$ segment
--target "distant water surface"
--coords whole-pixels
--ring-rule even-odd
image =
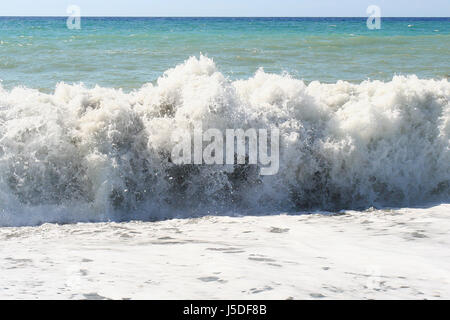
[[[0,78],[6,88],[22,85],[50,92],[59,81],[71,83],[82,82],[89,86],[98,85],[129,90],[155,80],[166,71],[192,56],[202,53],[214,59],[222,72],[232,79],[248,78],[262,66],[266,72],[277,73],[286,72],[297,78],[309,81],[335,82],[339,80],[359,81],[369,79],[391,80],[394,74],[415,74],[421,78],[446,78],[450,73],[450,18],[383,18],[381,30],[369,30],[366,25],[366,18],[100,18],[81,18],[81,30],[68,30],[65,17],[0,17]]]

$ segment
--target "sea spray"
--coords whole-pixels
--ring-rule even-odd
[[[325,84],[315,81],[308,84],[287,75],[268,74],[261,70],[247,80],[231,81],[220,72],[211,58],[191,58],[165,73],[157,82],[128,93],[116,89],[99,87],[87,88],[80,84],[58,84],[53,95],[18,86],[10,90],[0,88],[0,226],[31,225],[46,222],[69,222],[144,219],[155,219],[206,214],[275,212],[316,208],[326,210],[363,208],[373,206],[399,206],[424,204],[433,201],[448,201],[450,197],[450,85],[448,80],[423,80],[413,76],[396,76],[389,82],[367,81],[357,84],[341,81],[334,84]],[[206,130],[212,128],[220,130],[225,136],[226,129],[277,128],[280,133],[279,172],[271,176],[260,175],[258,165],[247,164],[223,165],[177,165],[170,160],[175,141],[170,138],[174,129],[192,133],[197,122]]]

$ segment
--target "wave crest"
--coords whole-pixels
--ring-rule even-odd
[[[397,206],[421,204],[431,201],[447,201],[450,197],[450,86],[447,80],[426,80],[411,76],[395,76],[390,82],[366,81],[356,85],[342,80],[334,84],[324,84],[316,81],[308,84],[287,75],[269,74],[260,69],[251,79],[232,81],[219,72],[212,59],[202,56],[191,58],[165,73],[155,84],[147,84],[129,94],[117,89],[59,83],[53,94],[45,94],[32,89],[17,87],[9,91],[0,87],[0,226],[27,225],[45,222],[69,222],[160,218],[208,213],[296,210],[315,208],[330,210],[376,206]],[[278,127],[280,131],[280,170],[276,176],[259,176],[257,168],[249,165],[223,166],[173,165],[169,156],[172,149],[171,132],[175,130],[191,130],[196,121],[201,121],[204,129],[265,128]]]

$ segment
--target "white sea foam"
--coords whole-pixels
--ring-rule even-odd
[[[442,204],[436,207],[389,210],[346,211],[332,216],[324,214],[228,217],[206,217],[195,219],[174,219],[156,222],[88,223],[64,225],[46,224],[34,227],[0,228],[0,299],[289,299],[450,299],[450,256],[447,251],[450,246],[450,204]]]
[[[0,87],[0,226],[32,225],[47,222],[64,222],[145,219],[204,213],[247,212],[270,212],[311,208],[330,209],[412,205],[450,200],[450,85],[448,80],[426,80],[415,77],[396,76],[389,82],[367,81],[357,84],[342,81],[332,84],[313,82],[309,84],[286,75],[269,74],[260,70],[252,78],[233,82],[220,73],[211,58],[200,56],[168,70],[154,85],[148,84],[130,94],[111,88],[94,87],[90,89],[80,85],[59,84],[51,95],[19,86],[9,91]],[[253,166],[174,165],[169,158],[174,144],[170,136],[174,129],[190,131],[199,120],[204,129],[265,128],[279,127],[280,131],[280,169],[276,176],[259,176],[259,169]]]

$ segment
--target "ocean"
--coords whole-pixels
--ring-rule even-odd
[[[81,29],[67,29],[66,18],[0,17],[0,292],[0,298],[13,299],[381,299],[441,299],[450,298],[450,232],[450,18],[382,18],[381,30],[368,30],[365,18],[81,18]],[[175,164],[172,157],[174,131],[187,137],[197,125],[223,133],[228,129],[277,129],[279,133],[279,169],[275,175],[260,175],[257,164],[206,165]]]
[[[382,18],[381,30],[368,30],[365,18],[81,18],[81,30],[67,29],[66,18],[44,18],[2,17],[0,21],[0,63],[1,79],[5,88],[25,86],[51,93],[58,82],[75,83],[82,82],[88,86],[97,85],[131,90],[139,88],[146,83],[155,81],[167,70],[181,63],[191,56],[197,56],[201,53],[215,60],[222,73],[233,80],[249,78],[260,68],[271,73],[288,73],[299,79],[331,83],[341,80],[357,82],[369,79],[376,80],[391,80],[393,75],[407,75],[414,74],[421,78],[445,78],[450,74],[449,66],[450,18]]]
[[[59,222],[143,220],[216,214],[265,214],[311,210],[338,210],[412,206],[449,201],[450,185],[449,51],[450,29],[449,18],[383,18],[381,30],[369,30],[363,18],[83,18],[80,30],[68,29],[64,18],[11,18],[0,18],[0,213],[0,225],[11,226]],[[204,129],[275,128],[280,130],[280,169],[275,176],[260,176],[254,165],[174,165],[169,157],[175,145],[171,136],[176,129],[187,133],[199,122]]]

